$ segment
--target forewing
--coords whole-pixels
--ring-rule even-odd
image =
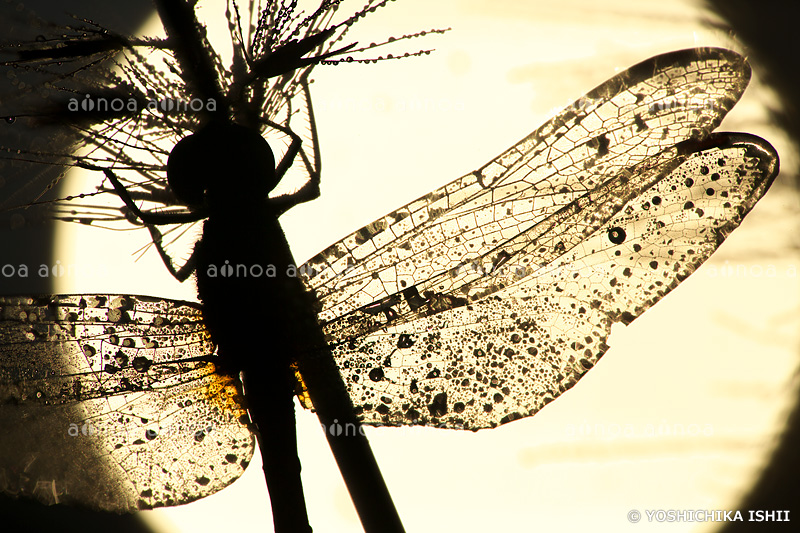
[[[360,329],[367,322],[346,316],[325,325],[343,378],[364,423],[375,425],[419,424],[447,428],[480,430],[533,414],[576,383],[608,349],[606,342],[613,322],[629,323],[675,287],[710,256],[765,192],[778,172],[778,155],[765,140],[745,134],[716,134],[702,141],[688,140],[644,162],[498,247],[508,251],[508,261],[490,271],[465,269],[439,278],[438,292],[429,291],[413,310],[412,298],[402,298],[373,315],[371,327]]]
[[[732,51],[714,48],[700,48],[667,53],[644,61],[606,81],[486,165],[356,231],[308,261],[301,270],[307,285],[317,293],[323,307],[319,317],[324,323],[399,295],[402,291],[461,264],[469,264],[485,256],[500,243],[531,228],[597,187],[619,172],[636,165],[687,138],[702,139],[712,131],[741,96],[750,78],[750,69],[744,58]]]
[[[7,494],[33,497],[45,503],[75,503],[97,509],[121,512],[187,503],[220,490],[242,475],[254,452],[254,439],[248,428],[238,380],[216,372],[214,347],[200,319],[200,310],[195,304],[131,296],[88,296],[0,297],[0,416],[4,436],[0,441],[0,489]]]

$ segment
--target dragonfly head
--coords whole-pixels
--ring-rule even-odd
[[[213,122],[178,142],[170,153],[167,166],[167,176],[169,184],[176,196],[187,205],[237,205],[231,202],[247,202],[264,200],[277,183],[274,156],[268,144],[258,131],[235,124]]]

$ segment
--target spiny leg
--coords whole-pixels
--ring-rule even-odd
[[[91,170],[102,171],[113,185],[115,191],[128,209],[135,216],[148,228],[153,242],[165,266],[172,276],[181,282],[185,281],[195,269],[196,261],[193,253],[180,269],[176,269],[171,258],[166,252],[162,243],[162,235],[156,226],[160,225],[193,222],[206,218],[206,214],[202,211],[182,213],[148,213],[143,211],[138,207],[127,189],[112,170],[80,162],[78,166]]]
[[[164,248],[162,243],[163,237],[162,233],[156,226],[149,224],[145,224],[151,236],[152,241],[164,264],[171,275],[180,282],[184,282],[194,271],[197,263],[194,251],[180,269],[176,269],[171,258]]]
[[[303,79],[301,83],[305,97],[305,101],[308,111],[309,126],[312,133],[311,137],[313,154],[313,163],[302,146],[302,139],[288,127],[268,120],[263,120],[264,123],[289,136],[292,140],[289,149],[276,167],[276,174],[280,181],[291,166],[298,154],[309,175],[309,180],[298,190],[293,193],[283,195],[269,199],[280,215],[297,205],[314,200],[320,196],[321,168],[321,159],[318,138],[316,134],[316,124],[307,81]]]

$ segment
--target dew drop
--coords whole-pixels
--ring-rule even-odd
[[[114,357],[115,361],[120,368],[124,367],[127,365],[128,361],[128,356],[121,351],[119,351]]]
[[[152,365],[152,362],[148,359],[142,356],[138,356],[133,359],[132,366],[137,372],[144,373],[148,371]]]
[[[608,237],[610,241],[614,244],[620,244],[624,242],[626,238],[626,233],[622,228],[618,227],[612,227],[608,232]]]
[[[397,346],[399,348],[408,348],[414,345],[415,341],[411,337],[409,334],[401,334],[398,339]]]
[[[434,396],[432,403],[427,406],[429,410],[431,416],[436,417],[440,417],[445,415],[448,411],[447,406],[447,393],[443,392],[438,394]]]

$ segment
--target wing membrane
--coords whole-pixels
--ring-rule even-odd
[[[127,511],[187,503],[220,490],[242,475],[254,452],[254,439],[246,423],[241,391],[236,378],[216,373],[214,348],[200,319],[200,310],[195,304],[140,297],[111,295],[87,296],[31,298],[0,297],[0,341],[4,347],[0,365],[0,418],[4,430],[16,436],[14,440],[0,440],[0,489],[9,494],[34,497],[45,503],[72,502],[104,510]],[[107,480],[106,490],[98,490],[97,479]]]
[[[316,292],[322,303],[321,320],[325,323],[391,296],[462,264],[472,263],[490,253],[498,244],[533,227],[619,173],[688,138],[701,139],[709,134],[741,96],[749,81],[750,69],[744,58],[732,51],[713,48],[700,48],[669,53],[646,60],[603,83],[488,164],[358,230],[309,260],[302,269],[308,286]]]
[[[328,322],[325,329],[330,338],[344,340],[334,346],[335,357],[364,423],[375,425],[421,424],[444,428],[485,429],[533,414],[576,383],[608,349],[606,342],[613,321],[629,323],[680,283],[705,261],[758,201],[778,173],[778,157],[770,145],[758,137],[742,134],[716,134],[703,141],[688,140],[646,161],[525,232],[501,244],[509,259],[494,269],[435,278],[441,292],[430,291],[415,306],[406,294],[386,301],[381,314],[368,309]]]

